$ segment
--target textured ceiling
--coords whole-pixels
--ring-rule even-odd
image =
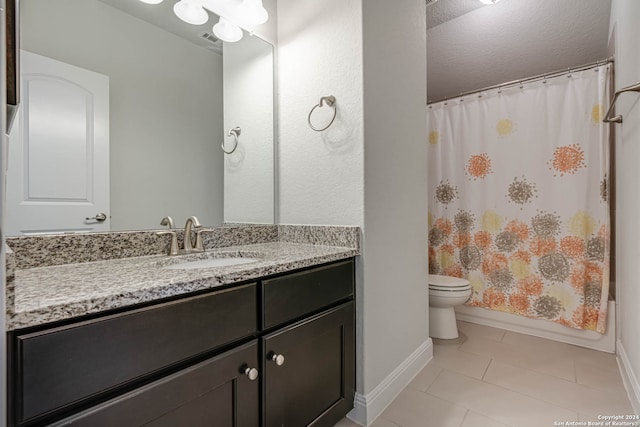
[[[608,31],[611,0],[502,0],[499,4],[471,9],[478,0],[440,0],[427,7],[427,21],[437,23],[427,30],[427,61],[428,99],[433,100],[455,96],[464,92],[548,72],[556,71],[606,58],[608,54]]]
[[[427,10],[427,29],[431,28],[463,15],[476,9],[484,6],[479,0],[434,0],[436,2],[428,3]]]

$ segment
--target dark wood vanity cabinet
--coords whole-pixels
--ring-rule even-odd
[[[264,423],[265,427],[296,426],[333,426],[353,407],[354,397],[354,302],[349,302],[304,321],[267,335],[263,339],[263,351]]]
[[[353,407],[354,387],[354,262],[349,260],[232,287],[55,327],[10,332],[9,426],[55,425],[60,426],[227,426],[231,427],[278,426],[332,426]]]

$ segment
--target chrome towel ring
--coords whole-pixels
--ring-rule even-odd
[[[312,108],[308,116],[308,123],[311,128],[315,131],[320,132],[325,130],[329,128],[333,123],[336,117],[337,113],[337,109],[335,105],[336,98],[332,95],[328,95],[330,96],[321,97],[319,103]],[[326,126],[322,128],[318,128],[314,127],[311,121],[311,117],[314,112],[317,108],[321,108],[325,104],[333,108],[333,115],[330,122]]]
[[[230,129],[227,134],[229,136],[233,136],[234,140],[235,140],[235,144],[231,150],[227,151],[225,148],[225,144],[224,139],[222,144],[221,145],[222,150],[227,154],[232,154],[236,149],[238,145],[238,139],[241,133],[241,129],[240,127],[237,127]]]

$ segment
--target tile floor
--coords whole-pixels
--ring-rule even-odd
[[[460,321],[459,328],[468,338],[466,342],[456,345],[434,345],[434,358],[399,395],[374,423],[372,427],[551,427],[556,422],[579,421],[596,421],[599,415],[632,414],[633,410],[625,392],[614,355],[558,342]],[[335,427],[355,427],[354,422],[344,419]]]

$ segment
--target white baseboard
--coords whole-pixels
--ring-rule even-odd
[[[485,309],[477,307],[463,306],[455,307],[456,319],[508,330],[584,347],[615,354],[616,334],[616,306],[614,301],[608,301],[607,328],[605,334],[600,334],[594,331],[573,329],[559,324],[543,320],[529,318],[513,314]]]
[[[386,408],[426,365],[433,357],[433,341],[429,338],[423,343],[406,359],[370,392],[365,395],[356,393],[354,409],[346,416],[356,423],[365,426],[369,426]]]
[[[625,388],[634,410],[636,414],[640,415],[640,384],[624,348],[624,347],[619,339],[617,342],[617,360]]]

